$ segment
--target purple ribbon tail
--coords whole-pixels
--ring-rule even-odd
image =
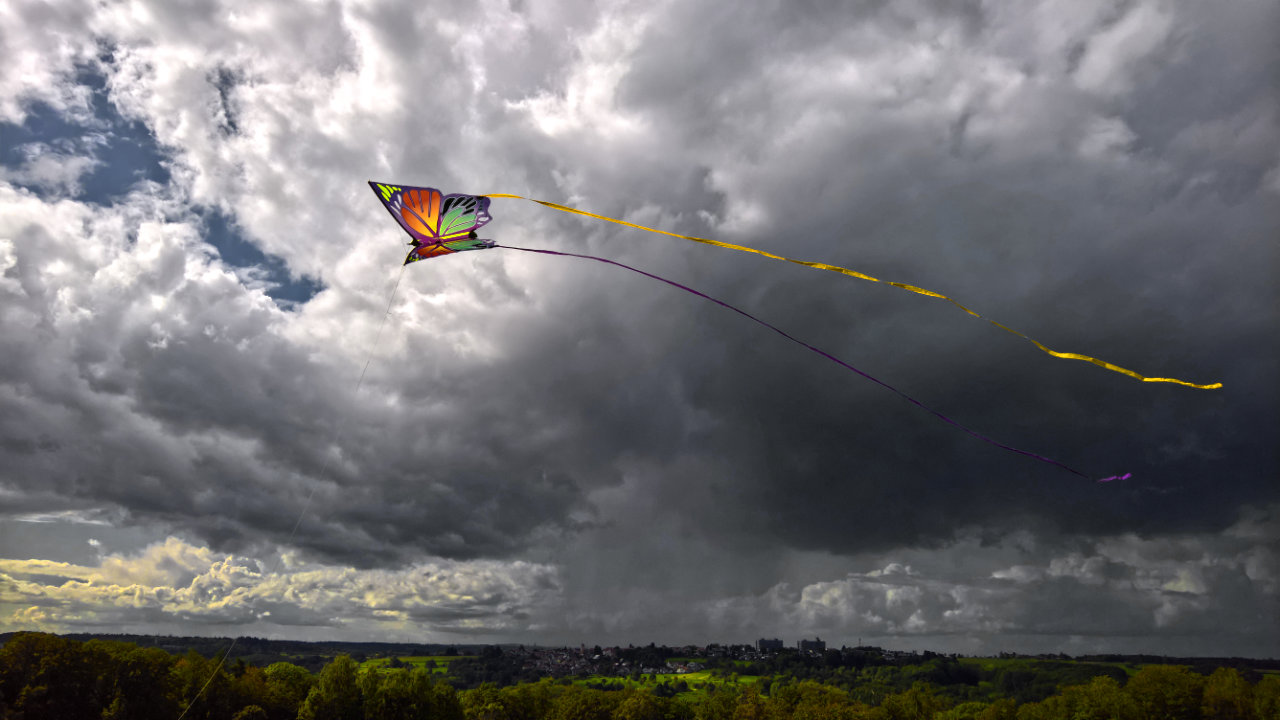
[[[891,391],[908,402],[928,412],[943,421],[990,445],[1052,465],[1088,480],[1089,476],[1063,463],[1041,455],[1004,444],[965,426],[938,411],[927,406],[890,385],[822,350],[805,342],[741,309],[682,284],[619,262],[599,257],[574,253],[516,247],[495,244],[496,247],[540,254],[585,259],[612,265],[649,277],[708,300],[747,318],[855,373]],[[1097,482],[1104,482],[1127,478],[1131,475],[1127,473],[1123,476],[1113,476]]]

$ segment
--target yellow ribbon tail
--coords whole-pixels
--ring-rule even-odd
[[[1055,351],[1023,333],[988,318],[945,295],[926,289],[903,283],[884,280],[850,269],[825,263],[799,260],[778,255],[765,251],[706,238],[691,236],[653,228],[547,201],[507,193],[490,193],[484,197],[519,199],[531,201],[560,211],[592,218],[648,232],[660,234],[717,247],[760,255],[772,259],[842,274],[867,281],[889,285],[911,292],[948,301],[970,315],[985,320],[996,327],[1029,341],[1046,354],[1059,358],[1085,361],[1106,369],[1146,382],[1172,383],[1198,389],[1219,389],[1223,387],[1222,383],[1198,384],[1174,378],[1148,377],[1133,371],[1093,357],[1081,354]]]

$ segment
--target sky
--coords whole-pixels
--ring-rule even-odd
[[[960,653],[1117,652],[1274,657],[1280,644],[1280,142],[1280,7],[1272,2],[758,2],[528,2],[12,0],[0,12],[0,419],[0,629],[453,643],[678,644],[808,638]],[[1083,362],[1055,358],[946,302],[880,284],[628,228],[514,199],[493,199],[483,235],[506,245],[599,256],[669,278],[751,313],[991,438],[1077,468],[1088,478],[981,442],[877,385],[715,304],[615,266],[496,248],[401,266],[408,240],[367,186],[370,180],[468,193],[518,193],[661,229],[836,265],[939,292],[1056,350],[1093,356],[1149,376],[1224,383],[1216,391],[1142,381]]]

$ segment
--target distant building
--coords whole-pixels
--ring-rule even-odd
[[[798,642],[798,648],[802,651],[824,652],[826,648],[826,643],[819,638],[815,638],[814,640],[805,640],[803,639]]]
[[[783,641],[779,639],[766,639],[762,638],[757,641],[756,646],[757,650],[761,652],[770,651],[778,651],[783,649]]]

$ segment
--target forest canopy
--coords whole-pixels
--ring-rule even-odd
[[[17,633],[0,650],[0,716],[17,720],[57,717],[61,720],[188,717],[210,720],[794,720],[1254,720],[1280,719],[1280,674],[1216,668],[1150,664],[1131,671],[1098,663],[1024,661],[983,665],[937,655],[917,665],[833,666],[783,662],[769,675],[744,675],[747,665],[728,666],[685,676],[654,673],[618,678],[568,676],[470,686],[450,668],[456,663],[464,675],[504,656],[499,648],[449,663],[450,670],[394,657],[360,662],[345,653],[331,659],[316,673],[286,661],[259,667],[240,659],[224,665],[191,649],[181,656],[127,642],[104,640],[81,641],[42,633]]]

